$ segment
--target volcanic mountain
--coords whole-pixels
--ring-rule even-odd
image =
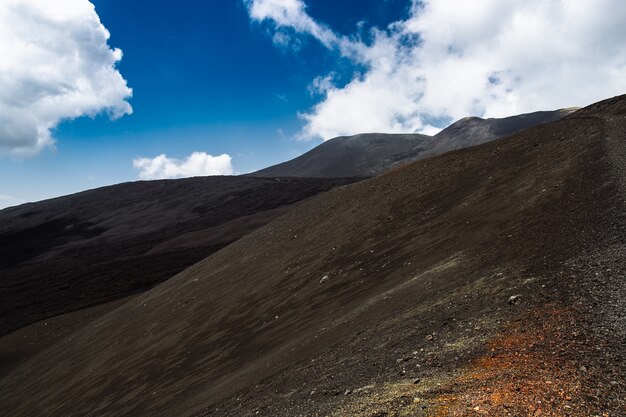
[[[418,134],[386,134],[372,133],[332,139],[304,154],[292,160],[260,170],[249,175],[263,177],[287,176],[302,177],[354,177],[359,176],[370,177],[385,171],[432,155],[476,145],[507,136],[533,126],[554,121],[572,113],[575,109],[563,109],[555,111],[544,111],[520,115],[499,119],[484,119],[476,117],[465,118],[458,121],[434,136]]]
[[[626,392],[625,238],[626,164],[626,96],[590,106],[560,120],[521,131],[510,137],[420,160],[368,180],[330,190],[299,204],[278,218],[155,287],[89,323],[13,369],[0,380],[0,414],[15,416],[52,415],[290,416],[535,416],[624,416]]]
[[[127,183],[0,211],[0,297],[6,301],[0,304],[0,335],[34,322],[71,311],[120,299],[146,290],[286,212],[292,204],[322,191],[372,175],[423,156],[488,141],[528,127],[563,117],[569,111],[540,112],[500,119],[465,118],[432,138],[422,135],[393,135],[365,134],[326,142],[300,158],[285,163],[287,171],[278,166],[253,174],[267,178],[243,177],[197,178],[183,180]],[[282,171],[293,177],[311,176],[316,178],[280,178]]]
[[[239,177],[200,177],[187,179],[127,183],[88,191],[73,195],[7,209],[0,211],[0,334],[52,316],[118,299],[144,291],[163,281],[285,212],[295,203],[321,192],[354,181],[343,179],[274,179]]]

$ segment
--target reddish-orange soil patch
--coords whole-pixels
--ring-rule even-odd
[[[577,322],[571,310],[552,307],[534,311],[530,315],[512,323],[492,341],[487,344],[488,354],[476,360],[469,369],[441,390],[442,394],[431,400],[430,416],[461,416],[474,415],[497,416],[610,416],[606,413],[596,414],[597,405],[593,390],[592,373],[581,361],[587,352],[596,352],[598,345],[578,332]]]

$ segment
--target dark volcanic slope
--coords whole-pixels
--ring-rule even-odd
[[[0,210],[0,334],[47,317],[141,292],[168,278],[285,212],[289,205],[351,180],[313,179],[265,179],[246,177],[201,177],[181,180],[126,183],[32,204]]]
[[[486,119],[475,117],[470,117],[459,120],[433,137],[431,144],[431,148],[423,156],[441,153],[451,150],[460,149],[488,142],[514,134],[528,128],[550,122],[556,121],[574,112],[577,109],[563,109],[555,111],[542,111],[514,116],[498,119],[494,118]]]
[[[285,176],[306,177],[343,177],[343,173],[350,173],[347,177],[360,176],[369,177],[395,166],[397,162],[413,156],[426,150],[430,136],[415,134],[383,134],[371,133],[345,137],[338,137],[325,142],[312,150],[294,159],[256,172],[250,175],[265,177],[283,176],[283,173],[289,173]]]
[[[335,177],[372,176],[390,169],[428,156],[483,143],[507,136],[533,126],[554,121],[570,114],[573,110],[560,110],[538,112],[499,119],[483,119],[475,117],[460,120],[433,137],[417,134],[379,134],[375,133],[335,138],[294,159],[256,172],[250,175],[265,177],[283,176],[308,177]]]
[[[426,159],[363,182],[333,190],[315,198],[92,323],[16,369],[0,381],[0,413],[15,416],[51,415],[116,416],[156,415],[265,416],[508,416],[559,416],[624,415],[626,394],[624,348],[626,337],[624,263],[624,141],[626,129],[626,97],[622,97],[584,110],[557,122],[529,129],[506,139]]]

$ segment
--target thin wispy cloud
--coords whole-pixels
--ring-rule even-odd
[[[276,43],[284,45],[289,43],[287,38],[288,34],[279,30],[285,28],[291,28],[298,32],[308,34],[316,38],[326,46],[331,47],[336,43],[337,39],[336,35],[327,27],[317,22],[306,13],[306,5],[300,0],[243,0],[247,7],[251,18],[260,21],[269,20],[273,22],[278,30],[273,38]]]
[[[1,0],[0,8],[0,153],[22,156],[31,156],[43,149],[54,147],[53,129],[62,121],[106,112],[114,119],[133,112],[128,100],[133,93],[115,65],[122,59],[122,51],[108,47],[109,33],[100,21],[92,3],[86,0]]]
[[[21,203],[21,201],[10,195],[2,194],[0,194],[0,210],[5,208],[8,207],[16,205]]]
[[[583,105],[626,92],[626,24],[626,3],[619,0],[588,2],[549,0],[475,0],[463,3],[453,0],[414,1],[407,17],[382,29],[371,29],[371,41],[363,41],[356,27],[354,36],[340,36],[307,14],[305,1],[299,0],[244,0],[252,20],[269,26],[278,32],[289,29],[296,34],[311,37],[366,69],[344,85],[335,84],[332,76],[323,74],[312,82],[311,89],[322,97],[317,105],[299,115],[305,123],[299,137],[329,139],[333,137],[370,131],[387,132],[435,132],[442,127],[441,121],[452,121],[469,115],[496,117],[533,111]]]
[[[144,180],[167,179],[201,176],[226,175],[232,175],[235,173],[232,163],[232,158],[226,154],[215,156],[202,152],[195,152],[184,159],[169,158],[166,154],[162,154],[154,158],[136,158],[133,162],[133,166],[138,172],[138,177]]]

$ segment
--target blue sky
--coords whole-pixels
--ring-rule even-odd
[[[135,157],[153,157],[163,153],[170,157],[183,158],[195,151],[232,155],[235,172],[244,173],[295,157],[321,142],[294,140],[293,136],[303,125],[297,114],[308,109],[314,101],[307,88],[315,76],[332,71],[351,70],[349,63],[338,64],[338,55],[321,47],[314,39],[303,39],[303,48],[297,52],[276,47],[266,25],[251,21],[242,1],[207,1],[203,0],[132,2],[121,0],[92,0],[102,23],[111,33],[109,46],[123,50],[124,56],[117,67],[134,92],[131,100],[134,113],[113,121],[105,114],[62,122],[54,131],[56,150],[44,150],[34,157],[6,157],[0,160],[0,194],[14,197],[14,201],[0,201],[0,205],[40,199],[104,185],[138,179],[132,162]],[[359,21],[384,26],[407,12],[407,1],[388,1],[384,8],[378,0],[361,1],[356,9],[352,1],[320,0],[310,3],[309,13],[326,22],[338,31],[352,32]]]
[[[245,173],[295,157],[333,136],[372,131],[434,133],[446,123],[468,115],[495,117],[530,111],[582,105],[626,91],[626,61],[624,49],[626,6],[618,0],[606,0],[599,6],[569,5],[553,0],[475,0],[464,6],[453,0],[426,1],[408,0],[199,0],[135,2],[115,0],[51,0],[44,6],[35,0],[5,0],[0,7],[0,52],[13,58],[0,71],[0,101],[0,143],[0,190],[0,207],[141,178],[178,177],[211,172],[212,156],[227,154],[215,173]],[[31,38],[41,31],[29,29],[34,13],[51,21],[41,30],[46,42]],[[33,57],[24,56],[25,46],[40,41],[43,50]],[[193,153],[203,153],[197,163],[182,164]],[[145,171],[133,162],[141,158],[152,171]],[[124,51],[120,61],[115,48]],[[58,91],[81,92],[72,96]],[[107,42],[104,27],[111,33]],[[167,159],[153,159],[166,153]]]

